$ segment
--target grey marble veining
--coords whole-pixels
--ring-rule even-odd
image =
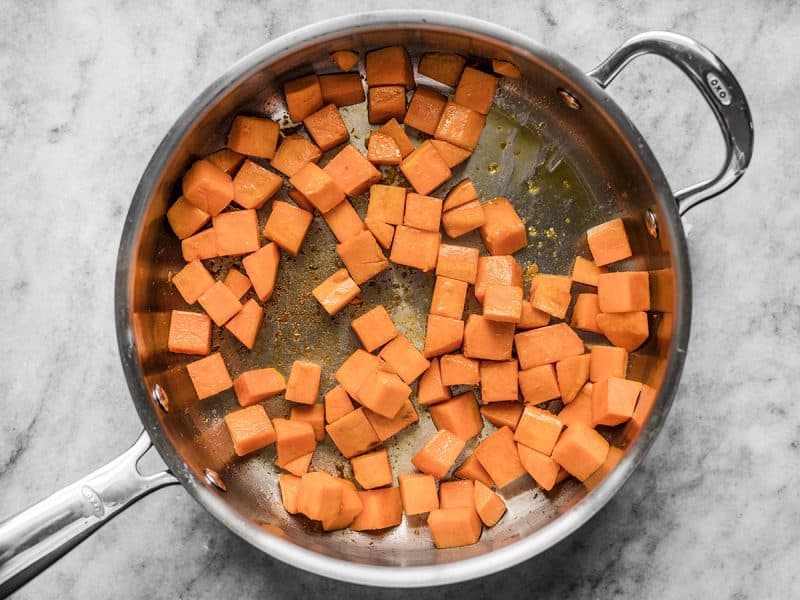
[[[629,35],[651,29],[675,30],[694,36],[719,53],[735,73],[749,97],[755,120],[757,154],[744,180],[724,196],[693,210],[687,217],[694,282],[694,320],[689,356],[678,396],[667,425],[642,466],[608,506],[576,534],[538,558],[483,580],[418,593],[417,597],[516,597],[765,598],[797,595],[800,552],[800,406],[795,399],[800,365],[800,192],[797,100],[800,80],[800,5],[793,2],[616,2],[455,0],[445,5],[407,0],[402,6],[446,9],[495,21],[534,37],[587,70]],[[5,355],[0,372],[0,515],[6,516],[94,468],[130,444],[141,427],[127,394],[117,355],[112,312],[114,266],[125,211],[143,168],[166,130],[192,98],[228,65],[267,40],[308,22],[348,12],[397,6],[380,1],[322,2],[184,2],[158,6],[136,2],[3,2],[0,8],[0,333]],[[325,580],[273,561],[224,530],[180,488],[172,487],[151,496],[123,514],[24,589],[19,598],[128,598],[307,597],[354,598],[373,596],[376,591]],[[610,89],[645,134],[675,189],[710,175],[721,163],[721,145],[712,116],[676,69],[652,57],[636,61]],[[385,598],[407,598],[407,592],[384,591]]]

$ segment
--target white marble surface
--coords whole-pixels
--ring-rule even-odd
[[[690,248],[695,282],[693,333],[683,381],[668,423],[643,465],[610,504],[584,528],[546,554],[506,572],[476,582],[422,593],[417,597],[582,597],[745,598],[788,597],[797,593],[800,552],[800,408],[795,397],[800,361],[800,195],[797,96],[800,77],[800,6],[792,2],[617,3],[452,0],[445,8],[498,22],[532,36],[587,69],[625,38],[648,29],[670,29],[697,37],[723,56],[748,94],[754,114],[757,148],[749,173],[731,192],[690,212]],[[141,429],[121,375],[112,320],[113,279],[117,247],[128,203],[143,168],[167,128],[191,99],[229,64],[268,39],[311,21],[340,14],[339,2],[182,2],[159,7],[137,2],[0,2],[0,336],[5,348],[0,374],[0,516],[9,514],[79,476],[124,449]],[[268,559],[219,526],[178,486],[156,493],[125,513],[24,589],[19,598],[288,597],[369,597],[371,590],[324,580]],[[695,92],[673,68],[648,57],[630,67],[611,90],[645,133],[675,188],[710,174],[722,160],[715,123]],[[391,2],[350,0],[347,11],[393,7]],[[446,5],[406,0],[404,6],[442,8]],[[385,597],[407,597],[405,592],[387,591]]]

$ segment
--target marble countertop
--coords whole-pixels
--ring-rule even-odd
[[[588,70],[628,36],[651,29],[675,30],[698,38],[723,57],[747,92],[754,115],[757,149],[749,172],[735,188],[687,215],[694,282],[694,316],[690,350],[678,396],[666,426],[641,467],[606,508],[578,532],[538,558],[480,581],[416,593],[417,598],[496,597],[786,597],[800,586],[796,575],[800,551],[800,406],[795,397],[800,366],[800,195],[797,95],[800,78],[800,6],[792,2],[522,2],[452,0],[446,8],[501,23],[533,37]],[[150,155],[180,111],[229,64],[267,40],[313,20],[336,16],[340,2],[178,2],[160,7],[137,2],[6,2],[0,8],[0,283],[0,338],[7,345],[0,373],[0,515],[6,516],[77,478],[126,448],[140,430],[117,357],[112,304],[116,252],[129,200]],[[19,598],[213,598],[229,596],[358,598],[373,596],[376,591],[323,579],[283,565],[254,550],[218,524],[179,487],[169,487],[127,511],[21,591]],[[723,158],[713,118],[689,83],[674,68],[652,57],[635,62],[610,89],[648,138],[674,189],[711,175]],[[393,7],[392,2],[351,0],[348,11]],[[389,590],[384,597],[407,597],[407,592]],[[404,6],[441,7],[410,0]]]

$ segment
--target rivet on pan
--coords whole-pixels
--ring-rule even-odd
[[[206,468],[204,471],[204,476],[206,480],[209,484],[223,492],[227,492],[227,487],[218,473],[212,469]]]
[[[564,103],[569,107],[575,110],[580,110],[582,106],[579,100],[570,92],[562,88],[558,88],[557,91],[561,98]]]
[[[655,212],[651,209],[645,209],[644,219],[647,230],[652,238],[658,238],[659,234],[658,221]]]
[[[153,398],[164,412],[169,412],[169,400],[168,396],[166,392],[159,384],[155,384],[152,389],[151,393]]]

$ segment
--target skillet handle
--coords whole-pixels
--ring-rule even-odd
[[[691,208],[723,192],[734,184],[744,173],[752,157],[754,137],[751,113],[745,96],[738,82],[724,63],[710,50],[695,40],[676,33],[655,31],[639,34],[626,41],[603,62],[587,74],[603,88],[607,87],[629,62],[641,55],[654,54],[667,59],[679,67],[699,90],[714,113],[721,129],[726,147],[726,154],[723,166],[717,175],[710,179],[700,182],[675,193],[679,214],[683,215]]]
[[[165,471],[145,476],[139,473],[136,463],[152,446],[147,432],[142,431],[135,443],[118,457],[87,476],[55,493],[42,501],[0,523],[0,597],[6,597],[52,564],[113,517],[138,499],[159,488],[180,482],[169,472]]]

